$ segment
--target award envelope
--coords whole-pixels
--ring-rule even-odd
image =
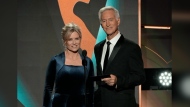
[[[106,78],[110,78],[110,77],[109,73],[108,75],[100,75],[91,77],[92,80],[95,81],[101,81],[101,79]]]

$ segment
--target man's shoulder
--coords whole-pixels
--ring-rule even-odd
[[[124,38],[124,43],[134,45],[138,45],[138,44],[131,40],[126,38]]]
[[[95,45],[95,47],[99,46],[105,42],[105,40],[103,40],[99,42]]]

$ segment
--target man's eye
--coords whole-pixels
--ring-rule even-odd
[[[113,19],[109,19],[109,21],[113,21]]]
[[[102,20],[102,22],[107,22],[104,20]]]

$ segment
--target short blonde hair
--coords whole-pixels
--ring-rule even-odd
[[[82,38],[81,30],[80,30],[79,26],[72,22],[73,23],[69,23],[65,25],[62,29],[61,36],[62,34],[62,38],[64,41],[68,41],[67,40],[73,32],[77,32],[78,33],[80,38]]]

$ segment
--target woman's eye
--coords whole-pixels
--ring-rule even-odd
[[[80,38],[76,38],[76,40],[80,40]]]
[[[72,38],[69,38],[68,41],[72,41]]]

